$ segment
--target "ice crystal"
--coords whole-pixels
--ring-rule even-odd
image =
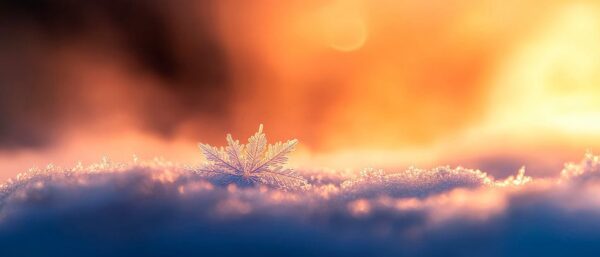
[[[600,177],[600,156],[595,155],[591,152],[587,152],[582,160],[578,163],[566,163],[561,173],[561,179],[567,181],[583,181],[598,180]]]
[[[366,169],[361,172],[359,177],[345,181],[341,184],[341,188],[345,191],[348,196],[358,196],[365,197],[382,194],[394,196],[399,196],[422,197],[450,190],[454,188],[463,187],[471,188],[483,185],[489,182],[489,177],[483,172],[476,170],[467,169],[460,167],[453,169],[446,166],[433,169],[419,169],[414,167],[410,167],[403,171],[387,174],[382,170],[370,169]]]
[[[278,187],[284,189],[290,189],[303,187],[307,184],[306,180],[292,170],[282,167],[288,160],[287,155],[293,151],[298,142],[295,138],[284,143],[278,142],[272,145],[267,145],[267,141],[261,124],[258,131],[248,139],[248,145],[240,144],[239,140],[234,140],[229,133],[226,138],[228,146],[219,148],[200,143],[199,146],[203,155],[205,156],[207,163],[197,170],[201,173],[208,176],[240,184],[248,184],[261,183]]]
[[[344,181],[340,185],[349,197],[354,197],[358,196],[362,197],[383,194],[394,196],[399,196],[422,197],[451,190],[457,188],[475,188],[481,186],[494,186],[498,187],[517,186],[531,182],[532,178],[525,175],[525,169],[521,167],[516,176],[510,176],[503,180],[496,180],[491,176],[486,173],[479,170],[468,169],[462,167],[452,168],[448,166],[442,166],[432,169],[419,169],[414,167],[410,167],[406,170],[387,174],[382,170],[369,168],[363,170],[358,177]]]

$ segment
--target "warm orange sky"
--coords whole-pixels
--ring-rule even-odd
[[[393,148],[434,143],[438,140],[458,136],[467,130],[529,130],[548,129],[554,132],[576,133],[585,132],[594,133],[600,93],[600,87],[596,86],[600,72],[599,53],[600,5],[593,1],[376,1],[343,0],[339,1],[294,1],[283,3],[268,1],[241,6],[230,3],[222,3],[220,28],[239,66],[237,83],[246,89],[239,91],[236,112],[238,127],[255,126],[251,120],[264,120],[277,135],[293,134],[311,141],[312,146],[328,149],[357,146]],[[259,64],[252,69],[247,68],[245,61]]]
[[[53,42],[51,47],[32,44],[33,54],[45,54],[37,62],[45,64],[52,78],[39,83],[59,82],[57,91],[64,90],[58,121],[34,118],[35,124],[62,124],[49,135],[55,139],[49,147],[9,149],[0,153],[0,179],[18,169],[53,162],[69,163],[78,160],[98,160],[102,155],[125,156],[135,153],[149,156],[160,155],[179,160],[193,160],[196,141],[219,144],[227,131],[244,139],[263,122],[270,139],[298,138],[302,144],[298,160],[327,158],[368,163],[417,163],[421,160],[436,163],[490,156],[516,155],[526,159],[549,152],[553,158],[571,158],[600,145],[600,5],[597,1],[558,0],[420,1],[365,0],[238,1],[224,0],[207,5],[190,3],[165,7],[169,39],[180,66],[166,68],[175,79],[157,74],[141,65],[103,22],[73,39]],[[205,61],[192,50],[206,42],[199,33],[212,33],[224,59],[223,64]],[[196,86],[197,81],[209,83],[228,83],[228,89],[191,90],[184,102],[170,91],[170,85]],[[228,71],[226,79],[204,81],[202,76],[218,72],[217,65],[223,65]],[[36,38],[34,33],[23,33],[22,38]],[[159,126],[160,136],[147,127]],[[24,78],[10,79],[17,84]]]

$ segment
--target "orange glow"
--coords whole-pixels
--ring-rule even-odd
[[[262,122],[270,139],[298,138],[302,147],[291,161],[295,164],[340,167],[384,166],[440,163],[450,159],[459,160],[487,154],[498,155],[510,152],[530,158],[536,151],[551,153],[562,162],[600,144],[600,3],[591,0],[503,1],[404,1],[368,0],[239,1],[223,0],[210,7],[211,25],[227,58],[232,89],[228,92],[227,107],[219,117],[199,117],[183,121],[162,136],[148,132],[139,114],[158,103],[168,103],[157,111],[178,115],[170,106],[177,99],[158,86],[169,82],[126,60],[129,53],[115,51],[97,52],[85,42],[75,43],[51,55],[53,70],[67,87],[87,86],[65,96],[84,103],[65,106],[67,128],[57,136],[58,143],[46,149],[16,151],[0,155],[1,169],[12,170],[53,162],[68,164],[76,160],[97,161],[103,154],[125,159],[135,153],[145,157],[162,156],[178,161],[195,162],[199,157],[194,142],[220,142],[226,131],[245,138]],[[197,19],[206,18],[206,9],[191,9]],[[80,117],[75,113],[80,107],[91,110],[89,116]],[[154,85],[143,92],[134,89],[136,84]],[[8,178],[17,172],[2,172],[0,179]]]
[[[600,89],[598,85],[600,81],[600,36],[597,32],[600,28],[600,10],[597,4],[574,3],[553,11],[549,20],[544,22],[543,27],[534,33],[508,58],[498,74],[492,102],[494,118],[501,119],[505,126],[519,127],[523,129],[534,127],[539,127],[581,136],[598,135],[600,112]],[[493,123],[500,123],[496,119]]]
[[[276,136],[295,135],[315,152],[334,154],[341,164],[362,159],[375,164],[382,159],[400,162],[407,158],[414,163],[435,161],[440,155],[494,151],[508,147],[507,151],[534,147],[542,153],[550,151],[571,157],[598,145],[597,114],[599,94],[594,86],[600,65],[596,56],[600,49],[597,35],[598,3],[593,1],[452,1],[429,3],[418,1],[308,1],[251,6],[248,17],[231,14],[229,5],[224,4],[223,18],[232,30],[223,30],[225,40],[231,44],[236,56],[248,56],[257,67],[249,74],[241,69],[239,82],[247,89],[240,91],[237,109],[237,124],[246,130],[249,121],[260,120],[273,129]],[[326,24],[318,14],[329,9],[328,22],[356,21],[357,27],[364,27],[364,40],[349,52],[332,51],[328,36],[337,32]],[[242,26],[250,29],[240,32]],[[273,111],[272,106],[282,106]],[[329,28],[329,35],[322,35]]]

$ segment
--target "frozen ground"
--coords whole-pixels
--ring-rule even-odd
[[[483,172],[469,169],[443,167],[431,170],[386,171],[366,169],[361,172],[322,170],[306,170],[298,172],[308,183],[283,190],[277,186],[239,179],[223,182],[194,169],[160,160],[113,163],[107,160],[89,166],[81,165],[71,168],[50,167],[27,172],[3,185],[0,194],[0,256],[556,256],[599,256],[600,248],[600,164],[598,157],[588,154],[580,163],[566,164],[560,177],[539,179],[528,177],[521,171],[505,180],[495,180]]]

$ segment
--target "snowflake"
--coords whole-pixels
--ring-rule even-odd
[[[196,171],[202,174],[240,184],[248,183],[252,184],[257,183],[261,183],[278,187],[285,189],[299,188],[307,185],[306,180],[297,174],[291,169],[283,168],[288,159],[287,155],[293,151],[298,142],[295,138],[284,143],[280,142],[267,146],[266,136],[262,131],[264,126],[261,124],[257,133],[250,137],[247,145],[240,144],[238,140],[234,140],[229,133],[226,138],[229,146],[219,148],[200,143],[199,146],[203,154],[208,162]]]

